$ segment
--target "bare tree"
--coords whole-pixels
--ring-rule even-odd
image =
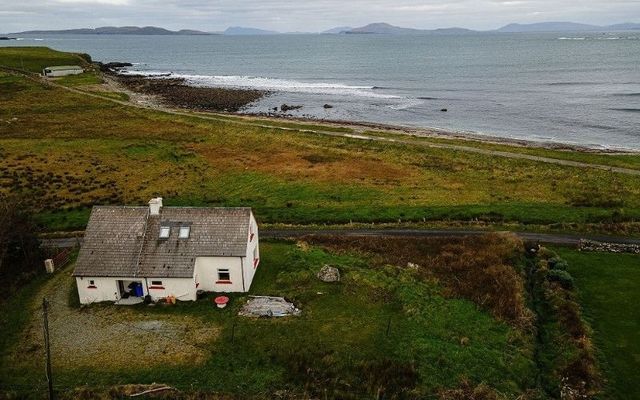
[[[37,236],[38,230],[36,225],[33,221],[27,207],[23,207],[23,203],[17,196],[0,196],[0,287],[11,289],[34,276],[40,269],[43,257],[39,241]]]

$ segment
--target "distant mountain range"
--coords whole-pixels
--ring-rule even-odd
[[[488,33],[494,32],[505,33],[562,32],[603,32],[640,30],[640,23],[626,23],[603,26],[592,25],[569,22],[547,22],[528,24],[510,24],[493,31],[478,31],[462,28],[444,28],[430,30],[400,27],[381,22],[370,24],[356,28],[346,26],[333,28],[320,33],[325,34],[373,34],[396,35],[458,35],[481,32]],[[106,27],[60,30],[34,30],[15,33],[11,35],[28,34],[118,34],[143,35],[211,35],[215,34],[232,35],[269,35],[282,34],[281,32],[247,27],[229,27],[223,32],[207,32],[185,29],[177,31],[173,31],[162,28],[150,26],[144,27],[126,26],[124,27]],[[298,34],[313,34],[302,32],[294,32]]]
[[[350,34],[380,34],[403,35],[439,34],[462,34],[475,32],[471,30],[462,28],[452,28],[428,30],[398,27],[385,23],[373,23],[362,27],[351,29],[341,33]]]
[[[194,30],[185,29],[177,31],[173,31],[162,28],[150,26],[143,27],[129,26],[122,27],[110,27],[88,28],[61,30],[34,30],[15,33],[13,34],[64,34],[113,34],[146,35],[209,35],[213,33]]]
[[[579,32],[602,31],[621,31],[640,30],[640,23],[626,23],[603,26],[592,25],[569,22],[542,22],[544,23],[522,24],[509,24],[497,30],[499,32],[513,33],[528,32]]]
[[[323,31],[322,34],[339,34],[344,33],[353,29],[352,27],[346,26],[341,26],[343,27],[338,27]]]
[[[268,35],[279,34],[280,32],[275,31],[244,27],[229,27],[222,33],[225,35]]]

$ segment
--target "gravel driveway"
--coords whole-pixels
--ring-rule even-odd
[[[190,315],[168,315],[148,314],[138,308],[134,309],[122,306],[100,305],[82,308],[69,307],[69,294],[76,282],[71,275],[73,265],[53,276],[27,306],[32,312],[32,318],[19,341],[15,345],[9,356],[14,368],[40,368],[44,365],[42,346],[43,339],[41,303],[44,296],[50,301],[49,325],[53,367],[74,369],[95,368],[122,370],[132,368],[187,364],[191,365],[203,362],[210,354],[211,344],[218,335],[219,329]]]

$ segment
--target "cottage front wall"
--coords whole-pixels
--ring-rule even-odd
[[[155,301],[170,296],[174,296],[181,301],[193,301],[197,300],[195,279],[193,278],[146,278],[148,292],[154,302]],[[154,284],[154,282],[161,282],[161,284]]]
[[[243,282],[241,257],[197,257],[195,263],[195,280],[198,290],[202,290],[208,292],[243,292]],[[219,270],[228,270],[230,275],[228,280],[221,280],[219,274]]]
[[[116,278],[92,277],[76,277],[76,281],[78,290],[79,298],[81,304],[87,304],[106,301],[117,301],[119,297],[117,282]]]

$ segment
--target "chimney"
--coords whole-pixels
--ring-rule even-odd
[[[152,216],[156,216],[160,214],[160,211],[162,207],[162,199],[161,197],[157,197],[150,200],[148,204],[149,204],[149,209],[151,217]]]

